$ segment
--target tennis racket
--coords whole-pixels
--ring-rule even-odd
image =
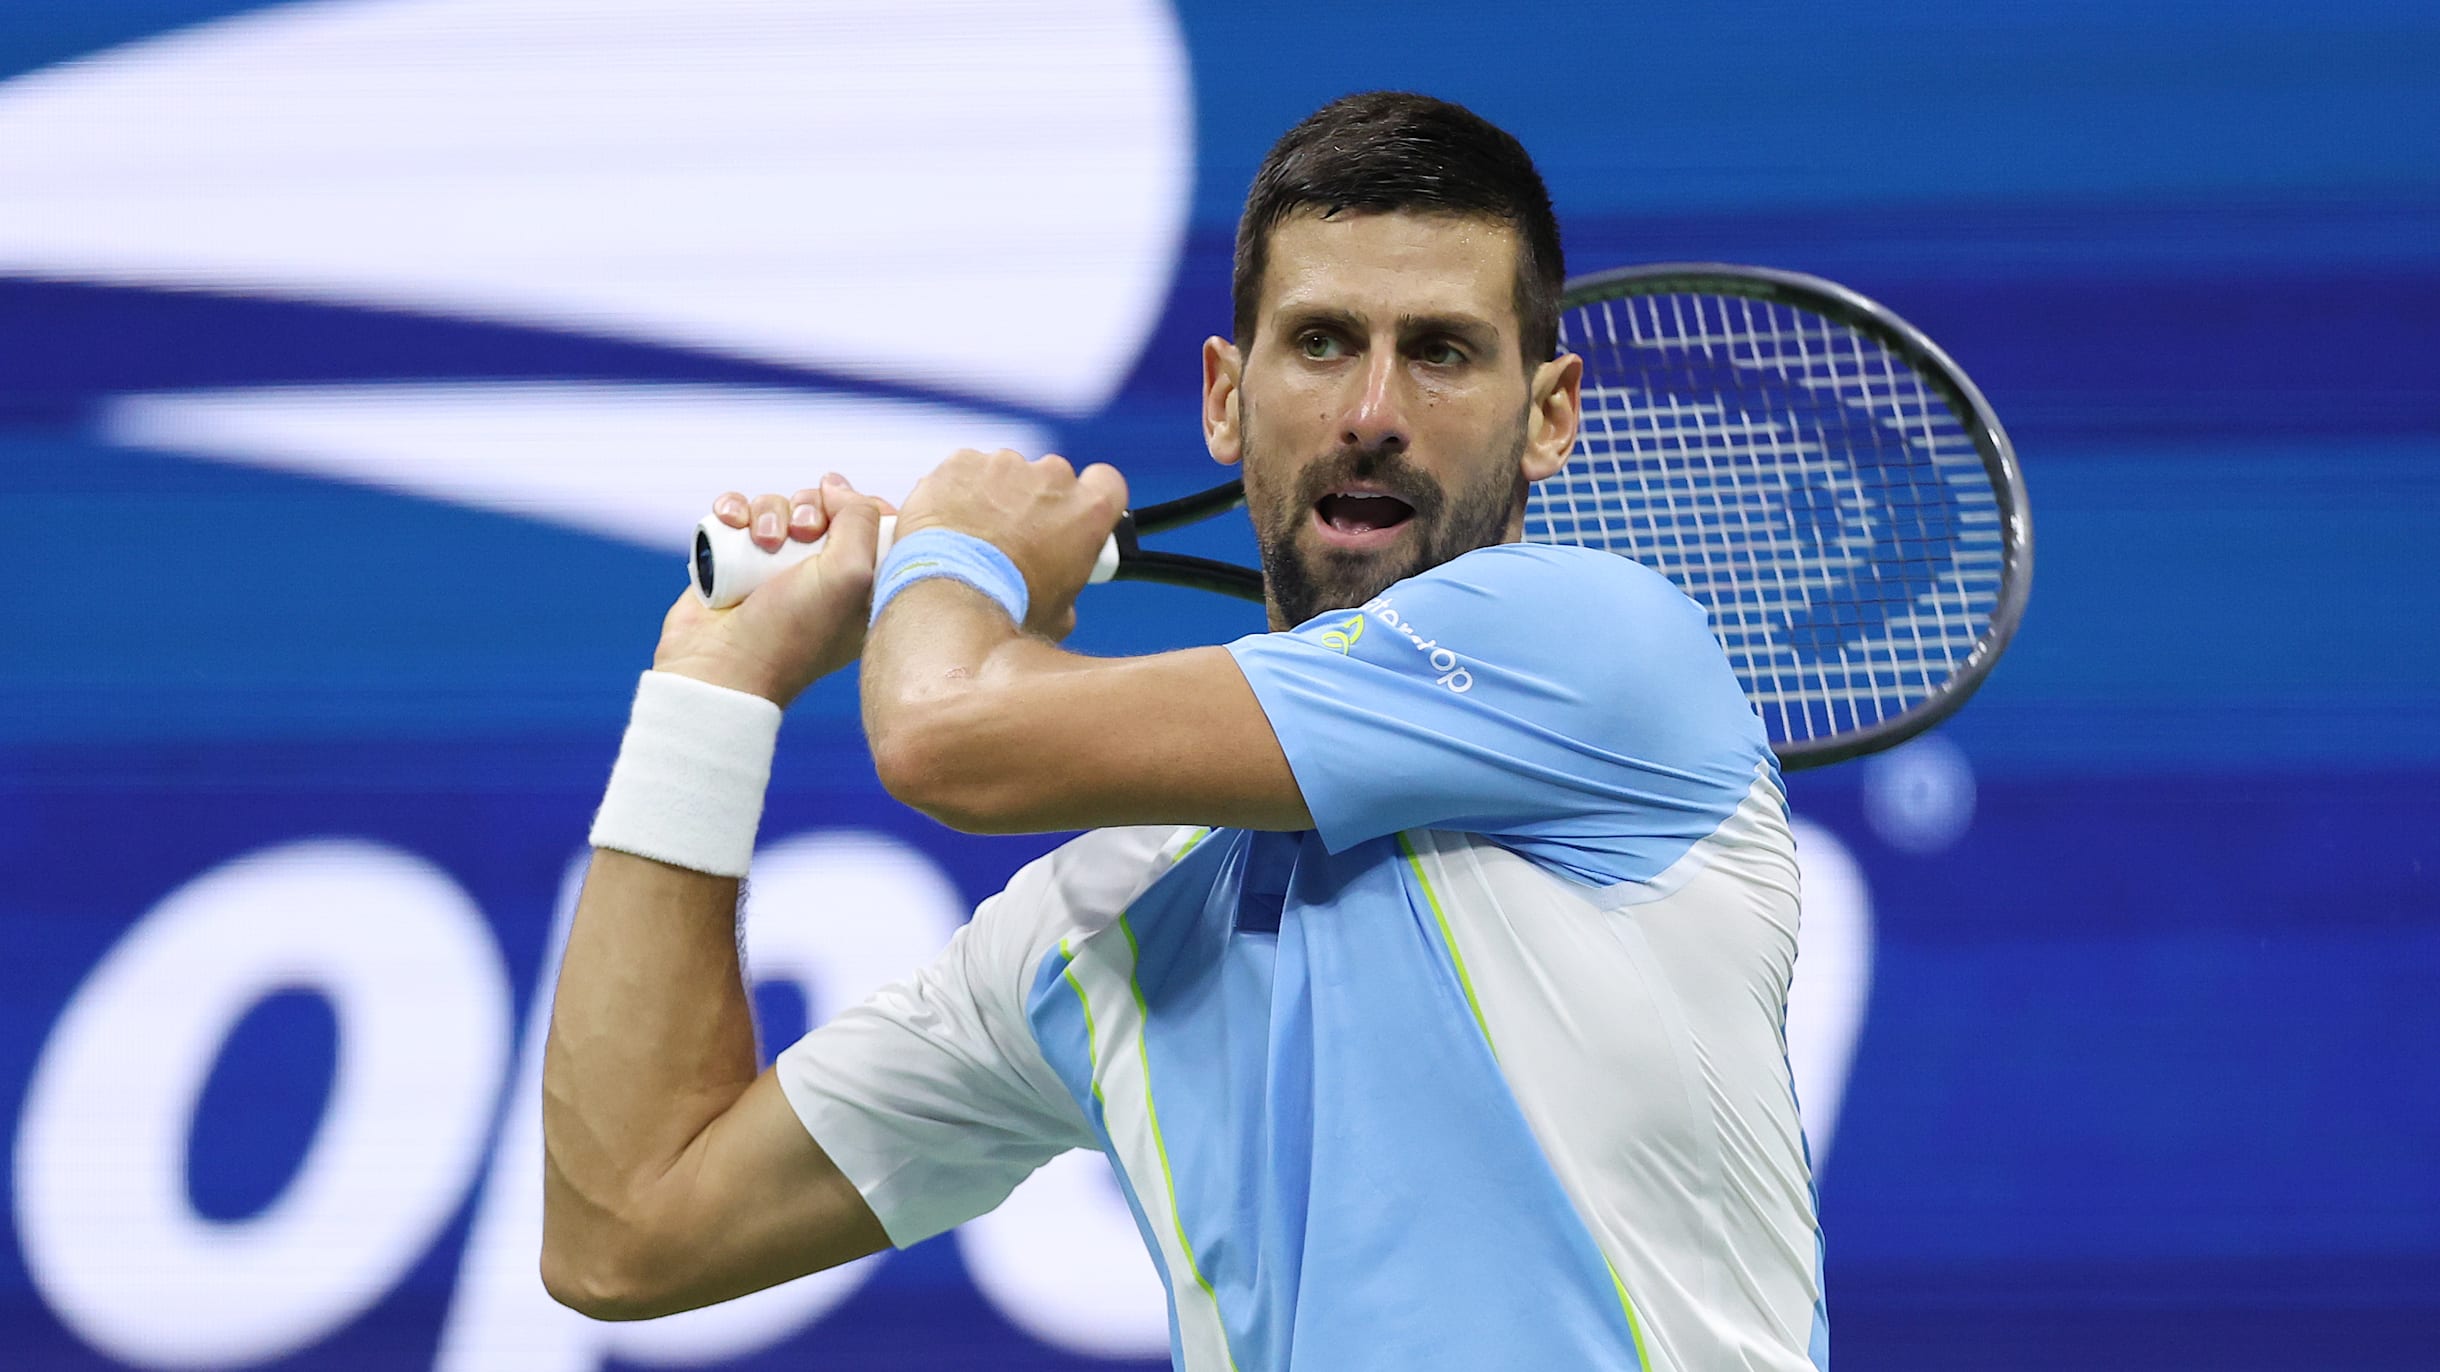
[[[1667,576],[1702,607],[1785,769],[1817,766],[1894,746],[1954,713],[1984,680],[2019,625],[2030,588],[2033,544],[2029,509],[2013,450],[1993,410],[1960,368],[1921,332],[1855,291],[1799,272],[1688,262],[1610,270],[1569,281],[1562,304],[1560,344],[1584,358],[1582,434],[1564,469],[1533,487],[1524,515],[1527,541],[1592,547],[1629,557]],[[1091,579],[1162,582],[1261,601],[1262,575],[1253,569],[1141,548],[1139,539],[1236,509],[1243,490],[1237,481],[1122,516]],[[698,528],[692,560],[697,590],[718,607],[818,545],[793,543],[765,554],[743,532],[708,516]]]
[[[1233,510],[1244,503],[1241,483],[1233,479],[1223,485],[1159,505],[1126,512],[1099,555],[1087,582],[1144,581],[1191,587],[1261,603],[1265,597],[1261,572],[1226,562],[1140,548],[1139,536],[1172,530]],[[705,516],[698,524],[689,563],[696,591],[712,609],[730,608],[772,575],[819,550],[825,540],[789,541],[776,551],[765,551],[753,542],[747,530],[729,526],[716,516]],[[894,538],[895,516],[883,517],[875,556],[885,556]]]

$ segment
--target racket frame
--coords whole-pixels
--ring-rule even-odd
[[[1801,770],[1884,750],[1918,735],[1953,714],[1981,685],[2019,628],[2029,597],[2034,543],[2028,501],[2013,446],[1987,399],[1956,362],[1924,333],[1877,302],[1833,281],[1790,270],[1727,263],[1687,261],[1644,264],[1590,273],[1566,282],[1560,313],[1605,301],[1674,294],[1732,295],[1798,308],[1858,330],[1898,356],[1948,405],[1974,443],[1999,511],[2001,546],[2000,584],[1992,613],[1966,657],[1926,698],[1873,724],[1821,738],[1772,744],[1783,770]]]
[[[1119,546],[1119,562],[1110,579],[1184,586],[1262,604],[1266,598],[1263,577],[1259,571],[1223,561],[1140,548],[1138,536],[1164,532],[1220,515],[1241,506],[1245,498],[1241,481],[1232,480],[1206,490],[1123,514],[1113,534]]]

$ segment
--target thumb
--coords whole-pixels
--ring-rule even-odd
[[[879,523],[881,513],[878,503],[872,499],[859,497],[845,503],[833,512],[825,545],[814,557],[821,565],[823,581],[833,584],[869,584],[878,559]]]
[[[1105,463],[1094,463],[1078,474],[1078,482],[1081,487],[1107,501],[1113,521],[1128,508],[1128,489],[1125,479],[1114,467]]]

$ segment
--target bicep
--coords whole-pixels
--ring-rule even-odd
[[[936,1233],[990,1209],[1041,1162],[1092,1137],[1031,1049],[1015,990],[1035,930],[1029,922],[1041,877],[1036,863],[1018,903],[995,897],[929,964],[844,1010],[790,1045],[637,1196],[618,1258],[606,1263],[614,1296],[601,1304],[624,1318],[646,1317],[724,1300]]]
[[[853,1260],[890,1246],[884,1227],[854,1185],[809,1134],[780,1090],[775,1071],[765,1070],[730,1109],[717,1117],[674,1164],[664,1180],[654,1227],[664,1240],[656,1247],[672,1308],[689,1308],[725,1300]]]
[[[939,698],[923,728],[909,733],[922,744],[919,756],[883,770],[893,792],[946,822],[971,831],[1033,831],[1171,822],[1282,831],[1310,828],[1312,818],[1271,723],[1234,658],[1223,648],[1200,648],[1136,658],[1097,659],[1072,656],[1037,641],[1011,643],[971,690]]]

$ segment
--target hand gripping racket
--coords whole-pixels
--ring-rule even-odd
[[[1227,512],[1243,504],[1242,484],[1233,480],[1218,487],[1158,505],[1125,512],[1099,555],[1087,582],[1145,581],[1192,587],[1261,603],[1265,595],[1260,571],[1214,560],[1140,548],[1138,535],[1164,532]],[[730,608],[774,574],[819,550],[825,540],[791,541],[768,553],[752,542],[747,530],[729,526],[713,514],[698,522],[689,563],[696,591],[712,609]],[[875,557],[885,556],[894,538],[895,517],[883,517]]]
[[[1972,381],[1927,337],[1876,303],[1821,278],[1763,268],[1686,262],[1613,270],[1571,280],[1562,303],[1561,346],[1584,357],[1582,433],[1566,467],[1531,491],[1524,520],[1528,541],[1593,547],[1627,556],[1664,574],[1700,604],[1786,769],[1815,766],[1884,749],[1920,733],[1958,709],[1985,678],[2019,624],[2031,584],[2032,530],[2022,479],[2004,429]],[[1262,578],[1254,569],[1141,549],[1136,539],[1223,513],[1243,502],[1236,482],[1123,516],[1091,578],[1180,584],[1260,601]],[[814,543],[763,554],[744,533],[708,516],[698,528],[692,562],[697,588],[715,606],[731,603]]]

